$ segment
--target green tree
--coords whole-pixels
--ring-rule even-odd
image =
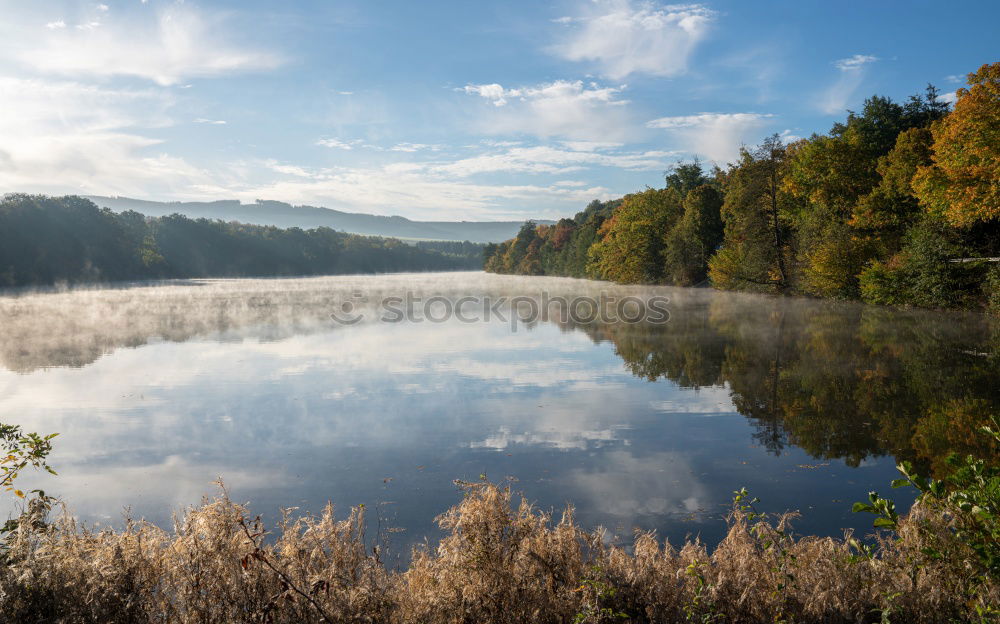
[[[721,217],[721,209],[723,202],[722,194],[711,186],[703,185],[690,190],[684,201],[684,214],[678,222],[668,233],[664,242],[664,273],[667,281],[676,285],[689,286],[700,282],[707,278],[708,260],[715,252],[723,238],[723,225]]]
[[[877,167],[878,159],[890,150],[904,121],[904,108],[887,98],[875,96],[866,100],[862,114],[850,113],[846,122],[835,124],[829,135],[815,135],[808,140],[797,143],[790,148],[785,189],[800,202],[795,221],[797,258],[801,273],[797,286],[804,292],[821,296],[854,297],[858,294],[857,275],[870,259],[871,247],[853,233],[847,224],[860,199],[871,192],[879,182]]]
[[[877,169],[880,179],[878,186],[860,199],[854,209],[850,224],[858,229],[876,232],[883,237],[902,232],[920,216],[920,207],[912,186],[913,179],[918,169],[931,163],[933,135],[929,129],[917,126],[900,133],[892,150],[878,161]]]
[[[906,232],[901,250],[886,263],[875,261],[861,273],[860,284],[862,298],[869,303],[900,305],[904,304],[928,307],[946,307],[969,303],[970,298],[980,296],[976,285],[980,280],[979,267],[948,261],[964,254],[960,231],[949,226],[943,219],[928,214]]]
[[[739,160],[723,177],[724,200],[721,212],[724,228],[724,236],[722,246],[709,262],[709,276],[716,286],[727,289],[781,291],[789,287],[789,273],[787,265],[789,228],[788,223],[791,198],[784,188],[786,149],[777,135],[773,135],[753,150],[743,149]]]
[[[797,285],[802,292],[829,297],[854,298],[859,294],[858,275],[872,259],[893,253],[898,247],[901,234],[912,218],[914,203],[908,184],[915,167],[927,158],[925,135],[918,132],[908,135],[907,130],[921,127],[943,114],[947,106],[938,100],[936,89],[929,86],[925,96],[913,96],[904,106],[878,95],[867,99],[860,114],[851,112],[846,122],[835,124],[828,135],[816,135],[791,147],[786,189],[799,200],[801,208],[795,221],[797,258],[800,273]]]
[[[676,190],[682,197],[686,197],[689,192],[700,186],[710,183],[710,179],[705,176],[703,168],[699,160],[696,158],[689,163],[679,162],[667,171],[665,176],[666,188]]]
[[[508,258],[508,253],[511,241],[505,241],[496,245],[494,252],[485,262],[484,269],[489,272],[500,273],[510,273],[511,269],[506,262]]]
[[[153,219],[132,211],[116,214],[80,197],[50,197],[12,194],[0,199],[0,286],[11,286],[181,277],[305,275],[469,268],[468,259],[459,254],[391,239],[353,235],[322,228],[307,230],[187,218],[179,214]]]

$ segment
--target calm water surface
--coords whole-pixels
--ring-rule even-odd
[[[282,506],[317,511],[329,500],[342,507],[363,503],[400,531],[393,538],[400,547],[435,534],[433,518],[459,499],[453,479],[515,478],[515,487],[543,508],[558,508],[572,501],[584,525],[603,525],[625,539],[635,527],[654,529],[674,541],[695,533],[712,542],[723,533],[722,517],[733,490],[746,486],[768,511],[800,510],[797,532],[838,534],[845,528],[867,529],[871,520],[848,511],[872,489],[887,492],[897,459],[911,459],[934,471],[948,452],[975,444],[974,427],[1000,402],[998,334],[984,316],[891,310],[850,304],[666,288],[628,288],[578,280],[459,273],[271,280],[211,280],[57,292],[0,294],[0,418],[40,432],[60,432],[52,459],[59,477],[26,476],[25,484],[63,497],[75,514],[91,522],[119,523],[123,509],[164,524],[173,512],[217,491],[211,482],[221,476],[233,496],[273,521]],[[374,313],[352,327],[335,323],[329,314],[361,293],[371,305],[384,295],[403,295],[407,289],[421,296],[580,294],[669,296],[670,322],[663,324],[541,322],[376,322]]]

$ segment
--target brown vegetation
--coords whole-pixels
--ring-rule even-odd
[[[569,509],[557,520],[524,502],[514,506],[511,490],[488,483],[463,484],[465,499],[438,519],[447,534],[436,547],[417,548],[407,571],[389,571],[378,550],[365,547],[363,507],[337,521],[331,505],[318,517],[284,520],[270,538],[244,507],[223,496],[187,511],[169,532],[143,522],[131,522],[120,530],[90,531],[67,516],[47,525],[25,521],[7,540],[6,564],[0,565],[0,622],[449,622],[922,622],[977,621],[976,609],[1000,600],[1000,589],[993,583],[973,584],[973,556],[953,538],[943,517],[918,506],[901,524],[897,538],[878,539],[874,557],[861,556],[850,539],[789,536],[786,517],[766,519],[740,504],[733,509],[728,536],[711,552],[697,540],[677,548],[640,533],[628,549],[607,544],[603,531],[587,532],[576,525]],[[921,552],[931,541],[942,556],[931,559]]]

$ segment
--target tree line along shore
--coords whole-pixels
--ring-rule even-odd
[[[0,287],[11,287],[177,278],[296,276],[480,269],[483,245],[477,243],[444,241],[418,241],[411,244],[399,239],[351,234],[324,227],[309,229],[276,227],[205,219],[194,219],[178,214],[153,218],[134,211],[115,212],[77,196],[53,197],[10,193],[0,200]]]
[[[514,239],[486,247],[485,270],[500,273],[585,277],[625,283],[669,284],[687,286],[708,284],[721,289],[859,300],[877,304],[1000,309],[1000,63],[992,63],[968,75],[968,86],[957,90],[953,109],[933,86],[901,103],[876,95],[825,133],[786,143],[776,134],[755,147],[743,148],[737,162],[708,171],[697,161],[677,165],[667,174],[664,188],[649,188],[612,201],[595,201],[573,218],[565,218],[550,226],[526,222]]]

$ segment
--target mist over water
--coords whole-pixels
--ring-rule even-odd
[[[660,287],[626,287],[580,280],[452,273],[261,280],[202,280],[61,291],[0,293],[0,416],[33,432],[59,432],[51,462],[59,477],[24,474],[24,486],[62,496],[74,513],[91,522],[117,523],[124,508],[158,523],[167,523],[172,512],[217,491],[212,480],[222,477],[233,497],[273,521],[282,506],[317,512],[328,499],[343,508],[364,502],[385,525],[404,529],[392,537],[401,548],[434,533],[433,518],[458,499],[452,479],[516,478],[514,487],[544,508],[575,504],[583,525],[603,524],[625,540],[639,526],[676,540],[690,533],[717,540],[731,492],[745,485],[769,511],[801,510],[796,527],[802,533],[838,534],[843,528],[866,528],[871,519],[850,514],[850,505],[872,489],[887,491],[897,459],[911,459],[933,471],[949,450],[968,444],[977,421],[1000,403],[997,329],[983,316],[895,310],[850,304]],[[575,322],[552,314],[523,324],[506,319],[379,322],[380,300],[409,293],[425,298],[607,295],[670,298],[667,323]],[[364,318],[354,325],[339,324],[330,316],[348,301]]]

